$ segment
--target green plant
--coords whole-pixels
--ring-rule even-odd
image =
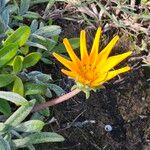
[[[0,91],[0,98],[14,103],[17,105],[21,105],[12,115],[3,122],[0,123],[0,149],[3,150],[9,150],[13,148],[14,149],[23,148],[25,147],[31,150],[33,150],[35,149],[33,145],[34,144],[42,143],[47,142],[60,142],[64,140],[64,138],[60,135],[56,133],[52,132],[41,132],[42,129],[45,124],[43,121],[39,120],[38,120],[33,117],[28,121],[22,122],[30,113],[33,108],[34,104],[35,104],[35,100],[27,101],[26,99],[15,93],[10,92]]]
[[[36,99],[38,104],[39,103],[44,102],[46,97],[51,99],[52,95],[51,90],[55,92],[58,96],[65,92],[58,86],[54,84],[52,79],[51,76],[40,72],[41,71],[34,71],[30,72],[29,73],[28,68],[36,65],[42,57],[42,53],[40,44],[36,43],[35,40],[34,36],[39,37],[45,38],[48,40],[50,40],[46,37],[44,37],[45,33],[48,37],[53,34],[55,35],[59,33],[60,31],[56,33],[55,32],[56,29],[60,29],[56,26],[50,26],[51,28],[47,27],[43,28],[41,27],[38,31],[37,29],[35,34],[35,32],[31,33],[30,28],[27,26],[22,26],[15,31],[11,31],[7,39],[3,41],[3,44],[0,50],[0,88],[4,88],[5,86],[5,89],[10,90],[21,95],[21,96],[28,97]],[[5,109],[11,110],[9,105],[7,102],[3,102],[5,103],[1,109],[0,107],[0,111],[6,115],[10,114],[10,111],[5,113]],[[45,109],[47,110],[42,111],[42,114],[48,116],[49,114],[49,109]],[[38,46],[39,52],[33,52],[33,50],[38,50],[32,47],[33,46],[37,48]],[[49,56],[50,58],[50,54],[46,54]],[[42,29],[44,28],[45,30]],[[36,46],[34,45],[37,44]]]

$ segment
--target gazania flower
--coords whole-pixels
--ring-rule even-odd
[[[89,54],[87,50],[86,39],[86,33],[83,29],[80,33],[80,58],[78,58],[69,42],[67,38],[64,39],[63,42],[69,55],[71,60],[69,60],[61,56],[56,53],[53,53],[53,56],[65,66],[69,70],[63,69],[61,70],[63,73],[72,78],[76,81],[77,85],[77,88],[79,88],[84,91],[87,92],[87,90],[95,89],[100,86],[105,82],[113,78],[119,74],[126,72],[130,70],[130,67],[128,66],[123,67],[119,69],[115,70],[114,67],[126,58],[133,52],[129,51],[125,53],[114,56],[109,56],[110,53],[112,49],[116,43],[119,39],[118,35],[115,36],[101,52],[99,52],[99,46],[100,36],[102,32],[100,27],[97,31],[96,33],[92,48],[90,53]]]

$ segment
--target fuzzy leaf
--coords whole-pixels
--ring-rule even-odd
[[[15,130],[22,132],[37,132],[41,131],[44,125],[45,125],[43,121],[37,120],[29,120],[31,121],[27,121],[23,123],[22,123],[15,127]]]
[[[7,140],[5,140],[1,135],[0,138],[0,150],[11,150],[10,146]]]
[[[34,32],[34,34],[35,34],[45,37],[50,37],[55,36],[59,34],[60,34],[61,30],[60,26],[54,25],[50,25],[52,26],[46,26],[42,27]]]
[[[14,103],[17,105],[24,105],[28,104],[28,101],[24,98],[18,94],[17,93],[2,91],[0,91],[0,98],[1,98]]]
[[[20,124],[28,115],[33,108],[34,104],[35,104],[35,100],[31,100],[27,105],[22,106],[13,113],[5,122],[5,124],[8,124],[12,126],[16,126]]]
[[[64,138],[60,135],[56,133],[50,132],[40,132],[42,133],[37,133],[31,134],[21,139],[13,140],[14,146],[18,148],[22,148],[27,146],[29,144],[35,144],[49,142],[60,142],[64,141]]]

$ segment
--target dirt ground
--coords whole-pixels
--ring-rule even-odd
[[[52,115],[49,119],[53,118],[54,122],[46,126],[45,130],[57,132],[65,137],[65,142],[61,143],[51,144],[41,144],[37,146],[37,150],[50,150],[48,149],[57,150],[150,150],[150,91],[149,84],[147,80],[149,76],[149,72],[148,68],[141,67],[141,63],[139,60],[136,62],[129,61],[122,64],[124,65],[127,63],[134,67],[129,73],[127,73],[116,78],[110,82],[105,84],[105,89],[98,90],[96,93],[92,92],[90,98],[86,101],[85,96],[82,92],[76,96],[69,101],[63,103],[56,106],[52,108]],[[61,81],[60,85],[64,90],[69,91],[73,83],[72,79],[69,79],[60,73]],[[68,28],[63,28],[63,37],[72,37],[80,35],[78,30],[71,24],[72,28],[71,32],[66,32]],[[117,52],[122,53],[128,49],[125,45],[123,50],[120,42],[113,51]],[[61,67],[59,63],[56,63],[55,69],[50,72],[56,77],[54,72],[58,72]],[[106,131],[105,126],[109,124],[112,128],[112,131]],[[124,43],[129,46],[127,42],[121,42]],[[76,26],[78,29],[80,27]],[[68,33],[67,35],[64,33]]]

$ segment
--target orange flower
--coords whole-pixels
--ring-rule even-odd
[[[68,76],[74,79],[80,87],[87,89],[95,89],[100,86],[105,82],[113,78],[119,74],[129,71],[131,68],[128,66],[115,70],[113,68],[122,61],[129,56],[133,52],[129,51],[128,52],[118,55],[109,57],[109,55],[112,49],[116,43],[119,39],[119,36],[117,35],[113,38],[103,50],[99,53],[99,46],[100,36],[102,32],[100,27],[99,27],[96,33],[92,48],[90,54],[88,54],[86,42],[86,33],[83,29],[80,33],[80,57],[82,58],[78,58],[74,52],[72,47],[69,42],[67,38],[64,39],[63,42],[69,55],[71,60],[66,59],[56,53],[53,53],[53,56],[59,61],[67,68],[70,70],[68,70],[62,69],[61,71]]]

